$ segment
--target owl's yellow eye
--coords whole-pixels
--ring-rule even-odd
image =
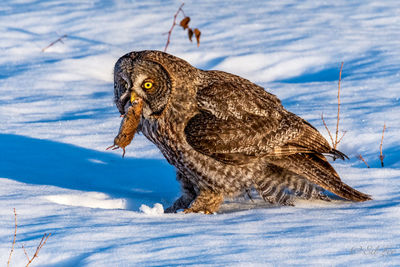
[[[152,82],[148,82],[148,81],[144,83],[143,86],[146,90],[147,88],[147,90],[152,88],[153,87],[153,83]]]

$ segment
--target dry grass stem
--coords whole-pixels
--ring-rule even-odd
[[[370,167],[366,161],[362,156],[361,154],[357,157],[364,162],[367,167],[367,168],[371,168]]]
[[[384,126],[383,128],[381,141],[380,146],[380,156],[381,166],[384,167],[384,163],[383,161],[384,157],[382,149],[383,144],[384,134],[386,128],[386,124],[384,122]]]
[[[12,246],[8,260],[7,265],[7,267],[9,267],[10,261],[12,256],[12,252],[13,253],[16,240],[17,226],[17,217],[16,210],[14,207],[14,216],[15,224],[14,235],[13,239]]]
[[[337,149],[338,144],[340,143],[347,132],[345,131],[344,131],[342,136],[339,139],[339,132],[340,112],[340,107],[341,103],[340,98],[341,82],[341,78],[344,61],[341,64],[339,76],[338,87],[338,93],[337,97],[338,101],[337,116],[336,128],[335,135],[335,140],[333,137],[323,117],[323,114],[321,114],[321,118],[326,129],[328,133],[331,140],[332,146],[335,149]]]
[[[26,257],[27,257],[28,263],[30,260],[30,259],[28,255],[24,246],[23,244],[22,247],[22,248]]]
[[[184,12],[183,12],[182,7],[184,6],[184,3],[182,3],[175,14],[173,19],[173,23],[170,29],[167,33],[168,35],[166,44],[164,50],[164,52],[166,52],[169,44],[170,44],[170,38],[173,30],[176,25],[177,25],[176,20],[179,13],[180,12],[182,12],[182,14],[186,17]]]
[[[330,131],[324,119],[323,114],[322,112],[321,114],[321,118],[326,129],[328,133],[332,143],[333,146],[334,142],[334,141]]]
[[[339,144],[347,132],[348,131],[343,131],[343,133],[342,137],[338,140],[337,144]]]
[[[45,244],[46,243],[48,238],[50,237],[51,233],[47,234],[45,233],[36,249],[36,250],[32,258],[29,257],[23,244],[22,247],[22,248],[26,257],[28,261],[27,265],[25,266],[29,266],[32,262],[34,259],[38,257],[38,254],[41,249]],[[8,267],[9,267],[11,259],[14,249],[16,241],[17,227],[17,217],[16,210],[14,207],[14,217],[15,223],[14,236],[11,251],[8,259],[7,266]]]
[[[66,38],[67,36],[67,34],[66,34],[62,36],[57,39],[51,43],[46,47],[42,49],[42,52],[46,52],[44,51],[46,50],[58,42],[59,42],[63,43],[62,39]]]
[[[341,139],[338,141],[339,122],[340,120],[340,98],[341,80],[342,70],[344,62],[343,63],[342,61],[339,75],[338,88],[338,97],[337,95],[338,101],[338,105],[337,118],[336,131],[335,138],[334,149],[336,149],[338,144],[339,143]]]
[[[35,253],[31,259],[29,259],[29,258],[24,247],[23,247],[25,255],[27,256],[28,260],[28,262],[26,266],[29,266],[32,262],[34,259],[38,257],[38,254],[40,250],[45,244],[48,238],[50,237],[51,233],[47,234],[45,233],[42,238],[39,244],[36,249]]]

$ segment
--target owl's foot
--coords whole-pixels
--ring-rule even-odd
[[[200,193],[192,204],[191,207],[184,210],[184,213],[198,213],[209,214],[213,214],[218,211],[220,206],[224,199],[222,194],[208,191],[201,191]]]

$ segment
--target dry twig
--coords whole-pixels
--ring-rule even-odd
[[[380,156],[381,166],[384,167],[384,161],[383,163],[384,156],[382,150],[383,143],[384,133],[386,128],[386,124],[384,122],[384,126],[383,128],[381,141],[380,146]]]
[[[186,17],[182,9],[182,8],[184,5],[184,3],[182,3],[178,9],[178,10],[175,14],[173,19],[173,23],[170,29],[167,33],[168,34],[167,41],[166,45],[165,46],[164,51],[165,53],[170,42],[170,38],[173,30],[176,25],[177,25],[176,21],[177,15],[178,17],[179,12],[182,12],[185,17]]]
[[[361,154],[357,157],[364,162],[367,167],[367,168],[371,168],[370,167],[366,161],[362,156]]]
[[[329,129],[330,128],[328,128],[323,116],[323,113],[321,113],[321,118],[326,129],[328,133],[332,143],[332,147],[334,143],[334,142],[333,138]]]
[[[347,131],[343,131],[343,133],[341,137],[338,141],[337,144],[339,144],[345,135],[346,135]]]
[[[192,39],[193,35],[195,36],[197,43],[198,48],[200,44],[200,39],[201,33],[199,29],[197,28],[193,29],[189,27],[190,17],[186,16],[182,8],[184,4],[185,3],[182,3],[175,14],[173,18],[173,23],[169,31],[164,34],[168,34],[166,45],[165,46],[164,51],[165,53],[167,49],[170,42],[171,35],[174,28],[177,25],[182,26],[183,30],[187,30],[189,39],[192,43]],[[179,25],[176,21],[179,14],[180,12],[185,17],[180,21]]]
[[[25,249],[24,245],[22,245],[23,250],[25,255],[27,258],[27,259],[29,263],[30,259]]]
[[[67,34],[64,34],[64,35],[60,37],[56,40],[51,43],[46,47],[42,49],[42,52],[46,52],[44,51],[46,50],[58,42],[59,42],[63,43],[62,39],[66,38],[67,36]]]
[[[338,97],[337,95],[338,100],[338,104],[337,119],[336,129],[335,142],[334,148],[335,150],[337,145],[340,141],[340,139],[338,143],[338,132],[339,128],[340,114],[340,98],[341,80],[342,70],[344,62],[343,63],[342,61],[339,75],[338,88]]]
[[[38,254],[40,250],[45,244],[47,240],[51,234],[52,233],[47,234],[45,233],[36,249],[35,253],[31,259],[29,257],[23,245],[22,247],[23,249],[25,254],[28,259],[28,262],[26,266],[29,266],[34,259],[38,257]]]
[[[333,137],[323,117],[323,114],[321,114],[321,118],[326,129],[330,137],[332,143],[332,147],[335,149],[337,149],[338,144],[339,144],[345,135],[346,133],[346,131],[343,132],[343,135],[339,138],[339,131],[340,111],[340,107],[341,103],[340,100],[341,80],[342,70],[344,62],[343,63],[342,61],[339,75],[338,88],[338,93],[337,97],[338,101],[337,118],[336,128],[335,135],[335,139],[333,139]]]
[[[9,257],[7,264],[7,266],[9,266],[13,251],[14,251],[15,242],[16,242],[17,225],[17,217],[16,210],[14,207],[14,216],[15,222],[14,237],[13,239],[11,251]]]
[[[50,237],[51,233],[47,234],[45,233],[36,249],[36,250],[32,258],[29,257],[23,244],[22,247],[25,255],[27,258],[28,262],[26,266],[29,266],[35,258],[37,258],[40,250],[45,244],[46,243],[48,238]],[[15,244],[16,242],[17,224],[17,217],[16,210],[14,207],[14,211],[15,225],[14,236],[13,240],[12,247],[7,264],[7,267],[9,267],[13,251],[14,251]]]

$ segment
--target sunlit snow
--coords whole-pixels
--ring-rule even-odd
[[[14,207],[17,212],[18,226],[16,244],[9,266],[26,266],[27,260],[21,245],[32,256],[44,233],[52,234],[31,266],[177,266],[194,265],[227,266],[287,266],[292,265],[315,266],[394,266],[400,263],[400,34],[400,5],[396,0],[380,1],[310,1],[285,0],[281,1],[185,1],[184,10],[194,25],[202,31],[200,48],[188,41],[186,33],[177,27],[172,34],[168,52],[185,59],[198,68],[228,71],[257,83],[280,98],[286,108],[311,122],[329,141],[329,137],[321,120],[322,112],[331,132],[336,132],[337,92],[340,64],[344,62],[342,77],[340,133],[347,132],[338,148],[351,157],[350,161],[332,163],[345,182],[361,191],[372,195],[374,200],[363,203],[352,203],[337,199],[331,202],[313,201],[297,201],[295,207],[273,207],[257,200],[241,199],[227,200],[217,215],[162,213],[181,194],[174,170],[163,158],[160,152],[142,135],[136,135],[125,156],[121,159],[121,151],[104,151],[112,144],[121,120],[113,101],[113,65],[120,56],[133,50],[164,49],[169,28],[180,1],[129,1],[3,0],[0,5],[0,265],[5,267],[10,253],[14,231]],[[383,141],[384,169],[379,160],[383,124],[387,126]],[[66,38],[42,52],[43,48],[65,34]],[[361,154],[371,168],[358,159]]]

